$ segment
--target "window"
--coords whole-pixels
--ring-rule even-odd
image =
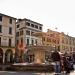
[[[35,25],[35,28],[38,29],[38,27],[39,26]]]
[[[66,37],[66,41],[65,39],[66,44],[68,44],[68,39]]]
[[[0,34],[2,31],[2,25],[0,25]]]
[[[73,45],[75,45],[75,38],[73,41]]]
[[[64,43],[65,42],[63,37],[62,39],[62,43]]]
[[[11,48],[11,39],[9,39],[9,45]]]
[[[13,28],[9,27],[9,34],[12,34],[12,29]]]
[[[29,45],[29,39],[27,37],[27,45]]]
[[[31,43],[32,41],[32,45],[34,45],[34,40],[32,39]]]
[[[70,47],[70,51],[72,51],[72,47]]]
[[[16,34],[17,38],[19,36],[19,32],[17,32]]]
[[[21,42],[20,46],[22,49],[23,45],[23,38],[21,38]]]
[[[69,40],[69,44],[71,45],[71,37]]]
[[[10,17],[9,22],[11,25],[12,23],[12,19]]]
[[[26,25],[29,26],[30,26],[30,23],[26,22]]]
[[[2,16],[0,16],[0,21],[2,21]]]
[[[1,45],[1,36],[0,38],[0,47]]]
[[[19,40],[16,41],[17,47],[19,43]]]
[[[33,33],[35,32],[31,31],[31,36],[33,36]]]
[[[31,27],[34,27],[34,24],[31,24]]]
[[[42,27],[39,27],[40,30],[42,30]]]
[[[49,38],[47,38],[47,42],[51,42],[51,39]]]
[[[30,35],[30,31],[26,30],[26,35]]]
[[[43,37],[42,40],[45,41],[45,37]]]
[[[52,39],[52,42],[55,43],[56,43],[56,39]]]
[[[35,41],[35,42],[37,46],[37,38]]]
[[[58,46],[58,51],[60,51],[60,46]]]
[[[21,45],[23,42],[23,38],[21,38]]]
[[[59,44],[59,40],[57,40],[57,44]]]
[[[18,28],[21,26],[18,24],[17,27]]]
[[[20,33],[20,35],[23,35],[23,30],[21,30]]]

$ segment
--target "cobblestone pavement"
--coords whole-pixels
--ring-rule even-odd
[[[39,73],[27,72],[20,72],[8,71],[0,71],[0,75],[54,75],[54,73]],[[70,75],[75,75],[75,71],[74,71],[69,74]],[[63,75],[67,75],[65,74],[60,74]]]

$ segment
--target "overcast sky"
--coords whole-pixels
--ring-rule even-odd
[[[66,35],[67,33],[71,36],[74,36],[75,38],[75,0],[0,0],[0,13],[2,13],[13,17],[20,18],[25,18],[30,19],[36,22],[43,24],[43,31],[47,31],[47,29],[50,29],[55,30],[56,26],[57,28],[57,30],[55,31],[64,32]]]

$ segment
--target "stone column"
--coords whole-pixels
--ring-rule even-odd
[[[3,52],[3,65],[5,62],[5,52]]]

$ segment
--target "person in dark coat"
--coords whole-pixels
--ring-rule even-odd
[[[69,61],[70,66],[69,66],[71,71],[74,70],[73,64],[73,60],[72,56],[68,56],[67,60]]]
[[[55,74],[60,74],[61,73],[60,60],[60,56],[59,52],[55,50],[56,51],[52,52],[51,57],[52,59],[55,64],[54,66]]]
[[[73,64],[75,64],[75,51],[72,56],[73,58]]]
[[[64,55],[63,60],[63,66],[65,72],[66,70],[66,73],[70,73],[70,63]]]
[[[59,52],[55,50],[51,55],[52,60],[55,61],[60,61],[60,56]]]

